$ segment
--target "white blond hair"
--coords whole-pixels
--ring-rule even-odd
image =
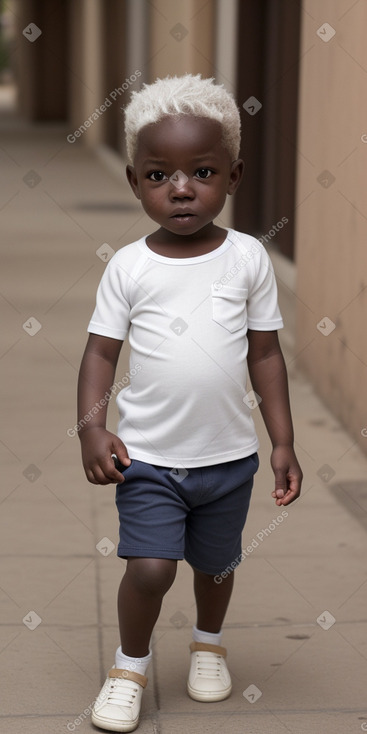
[[[133,92],[130,102],[125,109],[125,130],[128,159],[133,162],[136,153],[138,133],[145,126],[159,121],[166,116],[175,116],[188,115],[216,120],[222,125],[222,140],[223,144],[230,154],[232,162],[238,158],[240,146],[240,130],[241,126],[239,110],[231,93],[226,90],[223,85],[216,85],[213,78],[206,78],[202,79],[200,74],[195,75],[187,74],[180,77],[175,76],[158,79],[153,84],[144,84],[142,90]]]

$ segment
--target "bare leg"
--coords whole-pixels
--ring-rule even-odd
[[[124,654],[131,657],[145,657],[149,652],[149,643],[152,632],[160,611],[163,597],[173,583],[177,568],[177,561],[169,559],[147,558],[139,558],[135,557],[128,559],[126,571],[121,582],[118,594],[118,609],[121,643],[121,648]]]
[[[215,577],[194,569],[194,589],[197,607],[197,618],[196,627],[200,630],[214,633],[218,633],[221,629],[233,589],[234,579],[234,572],[230,573],[227,577],[223,578],[221,583],[215,583]]]

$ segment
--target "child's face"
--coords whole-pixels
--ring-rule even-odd
[[[210,119],[187,116],[176,118],[167,116],[157,123],[146,126],[139,132],[137,150],[133,166],[127,166],[127,176],[134,193],[141,202],[146,213],[165,230],[176,236],[190,236],[208,226],[221,211],[225,203],[226,195],[234,193],[242,177],[243,164],[241,160],[232,162],[229,154],[221,142],[222,132],[220,123]]]

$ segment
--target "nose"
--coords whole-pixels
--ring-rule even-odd
[[[194,194],[192,186],[188,177],[181,170],[177,170],[170,178],[171,187],[170,194],[171,199],[184,198],[193,198]]]

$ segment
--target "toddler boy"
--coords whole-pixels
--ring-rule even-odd
[[[88,328],[90,334],[79,375],[79,417],[87,414],[112,387],[121,346],[128,335],[131,348],[130,384],[116,397],[120,415],[117,436],[106,430],[107,404],[92,412],[93,418],[79,431],[84,468],[89,481],[96,484],[117,483],[116,502],[120,519],[119,556],[128,560],[118,596],[121,645],[92,711],[92,722],[102,729],[124,732],[137,728],[142,694],[147,682],[145,674],[152,655],[149,641],[165,595],[175,579],[177,561],[185,558],[193,569],[197,616],[194,628],[187,691],[197,701],[220,701],[231,694],[231,680],[221,643],[222,627],[233,586],[234,570],[241,560],[241,540],[258,463],[258,442],[251,414],[253,394],[248,395],[247,368],[272,445],[271,463],[276,478],[272,496],[277,506],[286,506],[300,495],[302,473],[294,452],[286,370],[276,333],[282,325],[272,265],[263,246],[255,238],[214,224],[228,196],[235,192],[243,174],[243,161],[239,159],[240,117],[233,97],[210,79],[187,75],[159,80],[135,93],[125,111],[127,149],[130,161],[126,173],[133,192],[159,229],[119,250],[109,262],[98,289],[96,307]]]

